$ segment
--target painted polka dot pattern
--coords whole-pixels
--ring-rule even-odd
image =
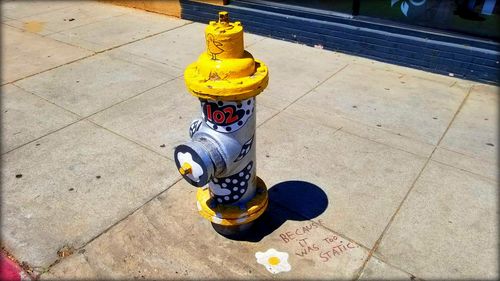
[[[235,202],[242,197],[247,190],[248,186],[249,179],[251,179],[251,173],[253,165],[253,161],[250,161],[241,171],[231,176],[223,178],[213,178],[209,185],[211,194],[215,200],[219,203],[230,204]]]

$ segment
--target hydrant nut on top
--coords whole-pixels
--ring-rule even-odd
[[[199,56],[197,61],[187,67],[184,74],[186,86],[190,93],[201,101],[201,118],[193,121],[189,128],[190,141],[176,147],[174,153],[175,162],[180,173],[187,182],[194,186],[199,187],[197,193],[197,206],[200,214],[214,225],[219,232],[223,233],[225,229],[241,230],[248,226],[266,210],[268,202],[267,188],[262,180],[256,176],[256,146],[255,142],[256,120],[255,114],[256,102],[255,97],[264,90],[268,82],[268,70],[265,64],[253,58],[251,54],[244,50],[243,35],[243,27],[240,22],[230,22],[228,12],[220,12],[218,22],[211,21],[205,30],[206,51]]]

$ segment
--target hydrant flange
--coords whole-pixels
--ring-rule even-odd
[[[210,194],[209,189],[198,189],[196,196],[197,198],[197,207],[199,212],[202,216],[211,222],[225,226],[234,226],[249,223],[257,219],[266,210],[268,203],[268,199],[267,188],[264,182],[259,177],[257,180],[257,186],[256,195],[249,201],[245,204],[240,206],[234,205],[230,205],[216,204],[215,199]]]

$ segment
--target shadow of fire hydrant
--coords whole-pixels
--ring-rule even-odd
[[[311,220],[317,217],[327,209],[329,201],[325,192],[319,187],[311,183],[300,181],[286,181],[275,185],[268,190],[269,196],[269,204],[267,210],[260,218],[256,220],[253,226],[248,231],[224,237],[234,240],[254,242],[261,241],[264,237],[272,233],[288,220],[301,221]]]

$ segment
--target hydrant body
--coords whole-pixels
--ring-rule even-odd
[[[197,192],[197,206],[201,215],[213,223],[227,228],[234,227],[238,229],[249,224],[264,212],[268,204],[267,187],[256,175],[256,145],[255,141],[256,121],[256,96],[264,90],[268,82],[268,71],[266,66],[243,49],[243,28],[239,22],[230,23],[227,12],[219,12],[219,22],[211,21],[205,31],[207,50],[199,56],[198,61],[188,66],[184,73],[186,85],[191,94],[200,99],[201,107],[201,118],[193,121],[189,129],[190,141],[175,148],[174,158],[179,171],[188,182],[195,186],[200,187]]]

